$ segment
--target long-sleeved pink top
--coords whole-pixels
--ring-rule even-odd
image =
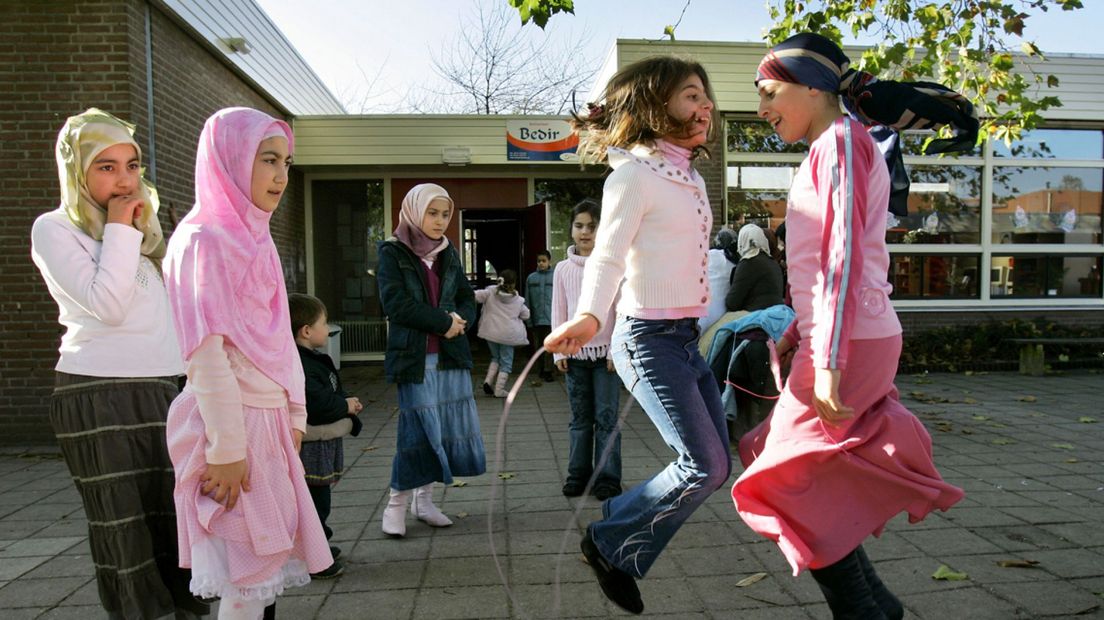
[[[582,293],[583,274],[588,257],[578,255],[574,245],[568,247],[566,259],[556,264],[553,281],[551,325],[554,329],[574,316]],[[600,328],[593,338],[574,355],[566,356],[558,353],[553,355],[554,360],[572,359],[596,361],[607,357],[616,316],[617,297],[615,297],[605,317],[599,317]]]
[[[287,391],[257,368],[243,353],[220,335],[208,335],[201,343],[187,363],[186,373],[188,378],[186,389],[194,394],[204,423],[207,442],[206,459],[209,464],[223,464],[237,462],[247,457],[247,442],[243,406],[258,409],[288,409],[292,428],[305,432],[307,413],[304,405],[289,402]]]
[[[789,193],[787,212],[787,259],[790,290],[797,319],[786,334],[792,343],[806,337],[802,345],[812,347],[814,368],[842,369],[846,366],[849,341],[882,338],[901,333],[901,326],[889,299],[892,288],[888,281],[889,254],[884,242],[890,181],[882,155],[861,124],[845,117],[837,120],[812,143],[809,154],[800,166]]]

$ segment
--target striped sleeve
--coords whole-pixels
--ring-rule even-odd
[[[874,146],[863,130],[845,118],[832,124],[830,139],[818,140],[818,148],[811,152],[814,184],[823,221],[820,251],[820,275],[814,301],[813,327],[810,335],[814,366],[818,368],[845,369],[851,333],[857,308],[863,265],[861,241],[865,224],[867,180],[874,161]]]

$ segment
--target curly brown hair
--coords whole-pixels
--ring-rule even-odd
[[[643,59],[624,67],[608,81],[598,103],[588,103],[588,114],[584,116],[573,111],[572,128],[581,135],[577,152],[583,164],[605,162],[607,147],[627,148],[640,143],[649,144],[664,136],[686,133],[694,121],[673,118],[667,112],[667,103],[681,83],[695,73],[701,80],[707,96],[712,102],[716,100],[707,74],[701,64],[695,61],[675,56],[656,56]],[[717,110],[713,108],[708,138],[712,140],[717,122]],[[694,149],[694,156],[708,155],[708,150],[701,146]]]

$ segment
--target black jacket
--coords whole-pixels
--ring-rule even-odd
[[[783,278],[781,266],[763,251],[749,259],[742,259],[734,269],[731,276],[730,287],[725,299],[726,310],[731,311],[745,310],[750,311],[762,310],[771,306],[783,304]]]
[[[358,435],[362,427],[362,423],[358,417],[348,415],[347,393],[343,389],[339,375],[330,356],[297,345],[306,379],[305,392],[306,396],[307,424],[313,426],[320,426],[340,421],[345,417],[350,417],[353,424],[352,435]]]
[[[379,263],[377,275],[381,303],[388,322],[388,340],[385,358],[385,373],[388,381],[394,383],[420,383],[424,382],[427,334],[444,335],[452,325],[451,312],[455,312],[467,321],[469,328],[475,328],[476,305],[473,291],[463,271],[459,256],[451,244],[436,257],[440,285],[439,304],[434,308],[429,302],[428,284],[421,259],[393,236],[379,245]],[[467,337],[463,335],[450,339],[439,338],[438,369],[472,369],[472,357]]]

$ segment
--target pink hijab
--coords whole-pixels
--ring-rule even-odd
[[[420,229],[429,203],[436,199],[445,199],[451,207],[450,218],[454,209],[454,203],[445,189],[438,185],[430,183],[415,185],[405,196],[401,206],[399,222],[393,234],[417,255],[425,261],[430,262],[450,244],[446,236],[437,241],[429,237]]]
[[[268,137],[285,136],[293,148],[293,134],[286,123],[249,108],[224,108],[207,119],[200,137],[195,174],[196,203],[171,236],[163,269],[183,357],[188,360],[207,335],[220,335],[241,351],[262,372],[285,389],[291,402],[304,404],[304,374],[291,332],[287,295],[278,254],[269,229],[270,214],[253,205],[251,198],[252,169],[259,144]]]

